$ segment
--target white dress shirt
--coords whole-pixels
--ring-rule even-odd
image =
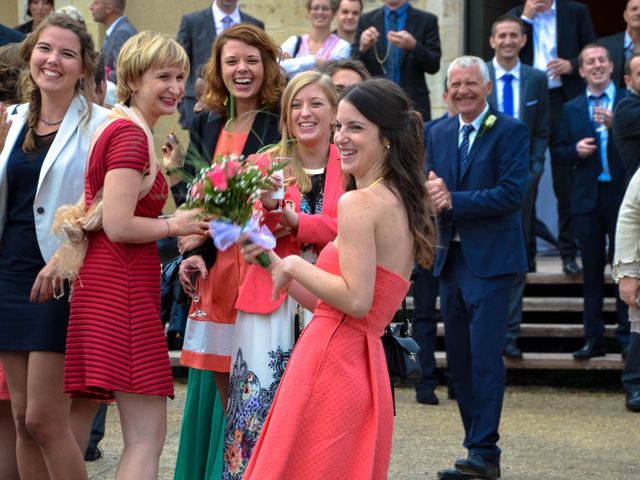
[[[239,8],[237,6],[235,9],[230,15],[220,9],[214,0],[212,4],[212,8],[213,16],[215,24],[216,32],[216,36],[218,36],[224,31],[225,25],[222,21],[228,15],[233,21],[232,26],[242,23],[240,12]]]
[[[511,83],[513,92],[514,112],[514,117],[520,119],[520,78],[521,72],[520,66],[521,64],[519,60],[516,65],[512,70],[507,72],[498,62],[495,57],[492,60],[495,72],[496,84],[492,87],[495,88],[498,107],[499,112],[504,112],[503,105],[503,92],[504,82],[502,78],[506,73],[510,73],[513,77]]]
[[[533,20],[523,15],[521,18],[528,23],[533,25],[534,67],[542,71],[547,72],[547,66],[550,61],[558,58],[557,45],[557,18],[556,1],[554,0],[550,8],[543,12],[537,14]],[[562,82],[560,77],[552,78],[547,73],[549,81],[549,89],[557,88],[562,86]]]

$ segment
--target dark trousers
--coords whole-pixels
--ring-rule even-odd
[[[88,446],[86,450],[94,450],[102,439],[104,437],[105,431],[106,416],[108,405],[104,403],[101,403],[95,417],[94,418]]]
[[[196,102],[195,97],[185,96],[182,100],[178,106],[178,110],[180,114],[180,126],[184,129],[189,129],[192,121],[195,115],[193,110],[195,106]]]
[[[626,360],[622,375],[622,382],[626,392],[633,392],[640,391],[640,334],[636,333],[631,333],[629,337],[629,346]]]
[[[505,387],[505,370],[502,355],[507,320],[508,304],[515,275],[505,275],[489,278],[476,277],[468,268],[459,244],[452,242],[440,280],[441,311],[445,324],[447,357],[452,381],[465,431],[464,446],[472,453],[478,454],[492,463],[500,464],[500,450],[497,445],[499,438],[498,431]]]
[[[584,298],[583,315],[583,321],[585,337],[589,339],[600,338],[604,335],[605,325],[602,313],[605,288],[604,270],[607,263],[611,263],[614,251],[616,222],[619,205],[613,187],[608,183],[599,182],[594,188],[598,188],[598,203],[595,210],[589,213],[572,215],[572,224],[580,246],[583,268],[583,294]],[[628,341],[629,327],[627,306],[619,298],[616,287],[616,308],[618,320],[618,326],[616,330],[616,336],[621,344],[625,345]]]
[[[413,317],[413,337],[420,347],[418,355],[424,377],[416,383],[416,391],[425,389],[432,391],[436,388],[438,381],[436,374],[436,365],[435,354],[437,334],[436,303],[438,292],[438,281],[429,270],[416,265],[412,273],[414,306]]]
[[[523,311],[522,302],[526,281],[526,274],[522,273],[515,276],[512,294],[509,304],[509,309],[506,338],[506,342],[515,343],[519,337]],[[532,239],[535,245],[535,224],[536,220],[535,215],[535,204],[537,193],[537,189],[539,178],[530,174],[528,185],[521,211],[522,222],[524,230],[525,241],[528,247],[531,245]],[[535,249],[533,256],[535,260]]]
[[[558,247],[562,258],[571,257],[575,258],[577,251],[576,239],[571,227],[571,216],[570,201],[573,179],[573,167],[570,165],[563,165],[556,159],[555,148],[559,133],[562,116],[563,107],[567,100],[564,92],[562,88],[557,88],[549,91],[550,97],[550,146],[553,188],[557,199],[558,225],[559,230],[558,237]]]

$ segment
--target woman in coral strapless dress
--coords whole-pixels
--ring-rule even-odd
[[[339,105],[335,143],[340,150],[342,169],[350,177],[346,192],[338,203],[338,238],[323,250],[315,267],[296,255],[280,259],[270,251],[275,296],[286,290],[305,306],[314,310],[314,317],[304,331],[293,352],[250,462],[244,480],[353,479],[386,479],[391,454],[393,411],[388,373],[380,337],[407,292],[414,259],[426,266],[431,264],[434,252],[434,231],[430,218],[425,179],[423,175],[422,121],[401,89],[387,79],[365,81],[349,90]],[[260,249],[245,246],[245,257],[251,261]]]

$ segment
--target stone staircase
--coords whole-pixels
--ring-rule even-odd
[[[523,304],[523,320],[519,345],[524,353],[524,358],[520,360],[504,359],[508,369],[522,369],[543,370],[547,369],[572,370],[621,370],[624,365],[614,336],[615,324],[615,302],[609,268],[605,274],[608,296],[604,300],[603,313],[607,322],[605,336],[609,353],[605,356],[583,361],[574,360],[571,353],[583,344],[583,330],[581,317],[582,307],[582,278],[565,276],[562,272],[560,259],[556,258],[542,258],[538,259],[538,272],[527,274],[527,282]],[[439,338],[436,358],[438,367],[446,367],[443,338],[445,334],[444,326],[440,321],[437,332]],[[409,295],[407,303],[409,309],[413,308],[413,298]]]

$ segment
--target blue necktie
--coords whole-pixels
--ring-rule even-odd
[[[462,127],[463,132],[463,136],[462,141],[458,149],[458,154],[459,174],[460,178],[466,170],[468,165],[469,155],[470,134],[474,131],[474,125],[468,124]]]
[[[502,93],[503,101],[503,113],[510,116],[514,116],[514,99],[512,83],[514,76],[509,73],[505,73],[501,78],[503,82],[503,89]]]
[[[396,55],[397,53],[397,46],[388,43],[388,57],[384,65],[385,73],[384,77],[390,80],[395,81],[395,73],[397,61]],[[388,15],[388,31],[396,32],[398,28],[397,13],[395,10],[391,10]]]
[[[224,31],[230,27],[233,26],[234,22],[232,18],[228,15],[227,15],[221,20],[223,27],[223,31]]]
[[[598,143],[598,148],[600,152],[600,157],[602,172],[599,174],[598,181],[603,182],[609,182],[612,180],[608,162],[607,149],[608,151],[608,129],[600,124],[592,120],[592,122],[596,131]],[[588,97],[590,101],[592,110],[598,105],[601,106],[606,106],[606,102],[608,101],[608,97],[606,93],[604,93],[599,96],[589,95]]]

